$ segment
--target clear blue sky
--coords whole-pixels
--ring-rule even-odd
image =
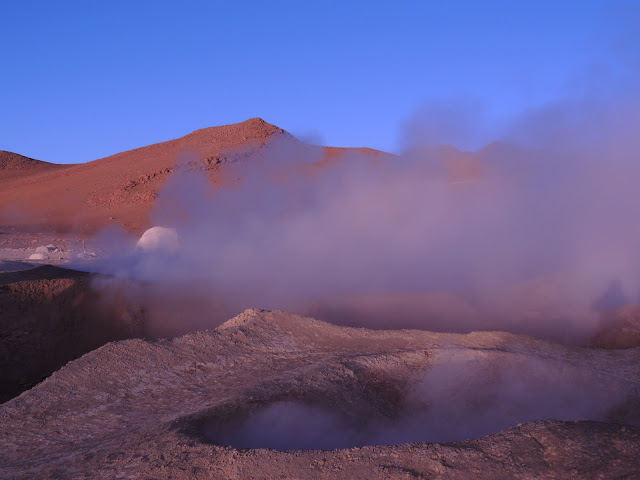
[[[258,116],[295,134],[337,146],[366,146],[393,151],[399,149],[398,132],[413,113],[431,102],[469,97],[483,104],[496,117],[509,116],[529,106],[548,102],[562,94],[578,72],[607,61],[607,44],[616,32],[614,3],[606,0],[404,1],[183,1],[61,1],[3,0],[0,9],[0,148],[55,163],[88,161],[121,151],[181,136],[199,128],[236,122]]]

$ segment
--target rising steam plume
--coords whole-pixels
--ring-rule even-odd
[[[459,332],[492,329],[525,333],[568,342],[583,342],[598,329],[601,310],[639,301],[640,283],[640,202],[636,201],[640,175],[639,149],[640,99],[637,89],[624,81],[595,95],[585,95],[523,115],[497,136],[498,140],[470,153],[441,145],[438,138],[447,139],[446,129],[432,129],[439,119],[419,114],[405,130],[406,147],[402,155],[370,155],[354,151],[332,162],[322,161],[322,150],[283,133],[244,160],[227,164],[213,186],[207,174],[187,168],[178,169],[163,187],[152,215],[152,223],[177,228],[183,248],[177,254],[138,254],[110,261],[107,272],[150,282],[158,288],[184,293],[179,316],[162,307],[163,324],[171,324],[180,331],[215,325],[247,307],[282,309],[316,316],[336,323],[379,328],[416,328]],[[432,110],[446,116],[446,108]],[[474,125],[468,118],[459,124]]]

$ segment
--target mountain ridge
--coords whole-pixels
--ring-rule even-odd
[[[165,179],[172,174],[176,165],[185,157],[200,169],[208,171],[210,176],[217,175],[224,160],[234,156],[247,158],[256,153],[275,137],[298,140],[283,129],[256,117],[234,124],[202,128],[177,138],[136,148],[79,164],[62,164],[38,163],[39,168],[22,169],[20,175],[4,176],[6,188],[0,190],[0,226],[40,225],[45,228],[57,231],[90,234],[110,224],[117,223],[129,231],[140,232],[149,226],[148,214]],[[321,157],[333,160],[353,150],[348,148],[316,147],[322,149]],[[370,149],[355,149],[361,154],[384,154]]]

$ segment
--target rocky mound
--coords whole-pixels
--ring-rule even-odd
[[[595,350],[565,347],[506,333],[441,334],[413,331],[376,331],[339,327],[286,313],[250,310],[212,331],[199,332],[171,340],[146,341],[138,340],[111,343],[72,362],[29,391],[0,406],[0,472],[4,478],[108,478],[145,475],[151,478],[432,478],[629,478],[637,473],[637,458],[640,453],[640,429],[630,424],[637,424],[640,350]]]

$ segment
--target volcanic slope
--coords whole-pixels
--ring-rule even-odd
[[[238,124],[202,129],[180,138],[128,151],[86,163],[17,178],[0,191],[0,214],[4,213],[2,223],[33,225],[91,232],[108,223],[110,218],[119,221],[127,228],[137,230],[144,228],[147,221],[146,214],[155,199],[158,190],[166,177],[172,173],[177,155],[188,153],[194,154],[207,166],[213,167],[223,155],[238,147],[257,148],[275,135],[286,134],[283,130],[258,119],[252,119]]]
[[[147,215],[157,196],[158,191],[168,176],[173,173],[177,162],[188,163],[189,167],[209,171],[213,177],[226,163],[250,157],[275,138],[283,138],[296,142],[300,142],[282,129],[256,117],[240,123],[197,130],[181,138],[123,152],[108,157],[77,165],[56,165],[39,162],[6,152],[0,157],[0,200],[0,226],[27,226],[89,234],[110,223],[120,223],[125,229],[139,233],[149,226]],[[352,151],[365,155],[375,155],[383,153],[368,149],[352,149],[329,147],[315,147],[330,161]]]
[[[339,327],[282,312],[249,310],[215,329],[159,341],[129,340],[106,345],[72,362],[35,387],[0,407],[0,475],[4,478],[118,478],[122,477],[246,479],[297,478],[444,478],[634,478],[638,472],[637,459],[640,454],[640,429],[629,424],[637,424],[640,349],[612,351],[570,348],[505,333],[440,334],[414,331],[377,331]]]

